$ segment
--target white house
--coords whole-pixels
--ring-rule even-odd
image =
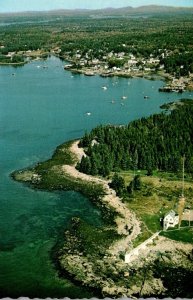
[[[170,212],[165,215],[163,222],[163,229],[166,230],[170,227],[175,227],[179,222],[179,216],[175,214],[175,213],[172,209]]]

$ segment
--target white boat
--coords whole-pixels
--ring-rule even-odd
[[[84,73],[86,76],[94,76],[95,75],[94,72],[89,71]]]
[[[106,86],[102,86],[103,91],[104,90],[107,90],[107,87]]]
[[[91,115],[91,112],[89,112],[85,113],[89,116]]]
[[[120,98],[124,100],[127,99],[127,96],[125,96],[125,93],[123,88],[123,96]]]

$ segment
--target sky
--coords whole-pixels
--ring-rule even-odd
[[[51,10],[58,9],[98,9],[108,7],[123,7],[130,6],[135,7],[154,4],[158,5],[179,6],[189,7],[193,7],[193,0],[30,0],[0,0],[0,13],[5,12],[33,11]]]

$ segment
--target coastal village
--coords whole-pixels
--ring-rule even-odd
[[[161,58],[169,57],[172,53],[166,49],[159,49],[159,56],[155,56],[151,53],[149,57],[150,58],[138,57],[131,53],[121,52],[116,53],[112,51],[103,55],[100,59],[93,57],[93,50],[89,49],[85,54],[81,53],[81,50],[78,50],[74,53],[71,52],[61,53],[62,50],[58,47],[56,47],[47,52],[41,49],[33,50],[8,52],[8,54],[4,56],[11,61],[6,64],[23,64],[23,63],[41,59],[50,55],[55,55],[68,62],[64,65],[64,69],[68,70],[74,73],[85,74],[83,75],[90,76],[99,75],[105,77],[119,76],[122,77],[144,77],[149,79],[164,78],[167,82],[165,86],[159,89],[160,92],[176,92],[181,93],[186,90],[193,90],[193,74],[191,73],[187,76],[176,77],[174,73],[174,76],[165,72],[164,65],[161,61]],[[22,57],[22,62],[15,62],[14,57]],[[99,53],[103,53],[105,52],[99,49]],[[3,44],[0,48],[3,49]],[[122,47],[126,46],[124,43]],[[183,68],[182,64],[181,68]]]
[[[128,54],[124,52],[117,53],[111,52],[103,56],[101,60],[94,58],[93,59],[89,58],[89,52],[82,56],[79,49],[76,53],[73,57],[70,53],[65,55],[65,59],[71,62],[70,64],[66,64],[64,68],[73,72],[84,74],[88,76],[93,76],[98,74],[104,77],[116,76],[127,77],[148,77],[153,79],[155,75],[166,78],[169,83],[159,91],[168,92],[182,92],[187,89],[192,90],[193,88],[193,74],[189,74],[189,77],[184,77],[176,78],[164,72],[164,66],[161,62],[159,57],[154,57],[152,53],[148,59],[142,58],[144,57],[138,58],[134,55],[132,53]],[[166,57],[170,55],[170,52],[165,49],[159,49],[160,55],[162,57]],[[92,51],[90,48],[90,54]],[[58,48],[57,52],[60,51]]]

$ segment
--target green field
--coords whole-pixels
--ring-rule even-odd
[[[169,230],[166,232],[162,232],[160,233],[161,235],[171,239],[173,240],[180,241],[187,243],[193,243],[193,227],[188,227],[186,228],[182,228],[178,230],[179,229],[172,231],[174,230]]]
[[[140,190],[135,192],[130,196],[126,195],[124,200],[127,204],[128,208],[132,209],[136,214],[139,219],[143,222],[142,228],[142,232],[135,241],[135,245],[138,245],[154,233],[163,229],[160,219],[164,217],[164,215],[172,209],[173,210],[178,211],[178,203],[181,192],[182,183],[180,178],[176,175],[171,173],[161,172],[157,172],[151,176],[146,176],[146,171],[140,171],[142,185]],[[162,235],[172,239],[184,242],[188,242],[193,243],[193,233],[192,228],[183,228],[179,230],[163,232]],[[187,180],[185,183],[185,194],[186,200],[185,207],[193,207],[193,193],[192,189],[193,185],[192,182]],[[118,174],[124,178],[126,187],[130,183],[133,178],[133,171],[125,171]],[[189,226],[188,222],[183,221],[181,226]],[[176,179],[171,180],[172,177]]]

